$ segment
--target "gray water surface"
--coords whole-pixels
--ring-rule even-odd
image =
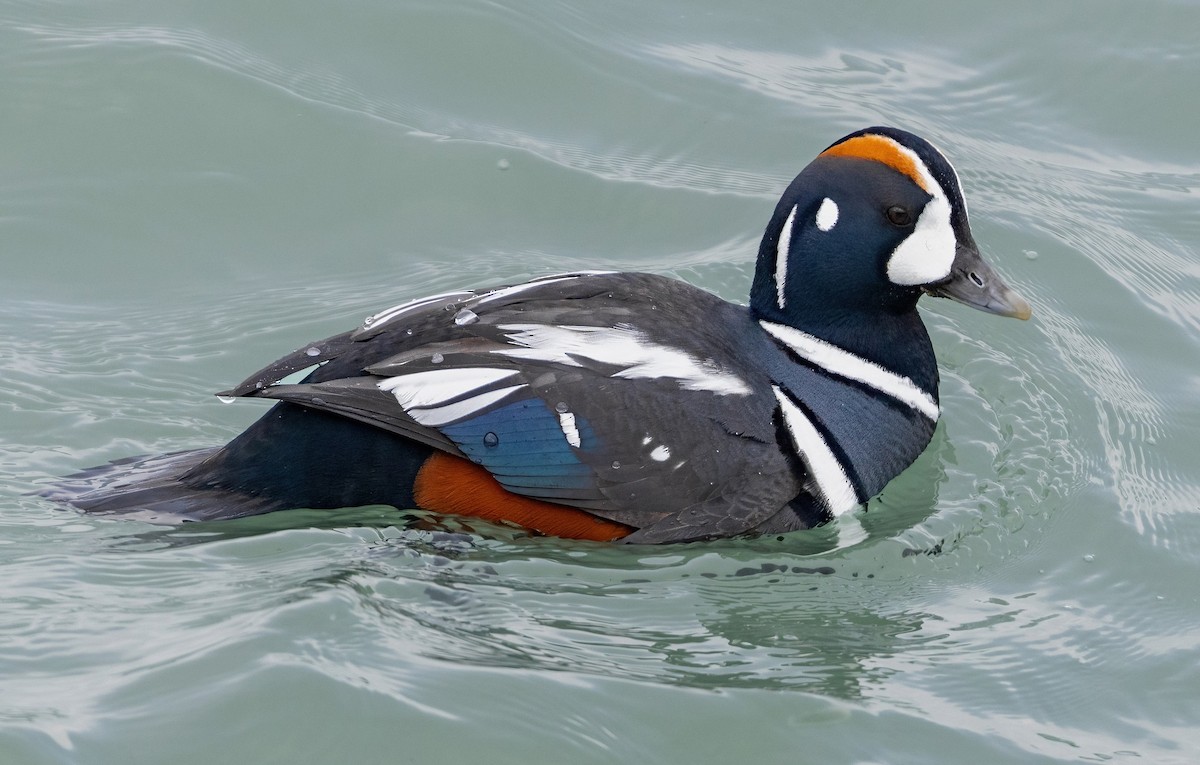
[[[1195,762],[1200,760],[1200,261],[1199,4],[1194,2],[919,3],[487,2],[68,2],[0,2],[0,698],[0,765],[140,763],[908,763]],[[880,122],[910,129],[937,143],[958,167],[983,251],[1035,307],[1031,323],[1002,320],[939,300],[923,309],[941,362],[943,421],[928,451],[864,511],[831,527],[785,537],[637,550],[541,538],[480,524],[436,534],[412,527],[412,514],[381,507],[168,528],[81,516],[26,494],[56,476],[122,456],[210,446],[232,438],[265,409],[252,400],[224,406],[210,395],[303,343],[345,330],[380,308],[426,294],[581,268],[644,270],[680,277],[735,301],[746,299],[758,240],[782,188],[819,150],[848,131]]]

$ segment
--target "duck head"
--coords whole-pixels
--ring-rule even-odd
[[[990,313],[1024,319],[1031,315],[1030,305],[1012,290],[982,258],[969,227],[967,209],[956,172],[943,155],[926,140],[898,128],[872,127],[849,134],[827,148],[795,178],[783,195],[761,241],[750,307],[758,317],[819,333],[821,327],[853,325],[865,327],[889,316],[912,315],[922,294],[945,297]]]

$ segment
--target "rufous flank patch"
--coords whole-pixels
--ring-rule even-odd
[[[598,541],[611,541],[628,535],[633,529],[622,524],[599,518],[581,510],[511,493],[505,490],[485,468],[454,456],[437,451],[419,469],[414,485],[414,500],[419,508],[444,513],[481,518],[492,521],[507,521],[550,536]]]

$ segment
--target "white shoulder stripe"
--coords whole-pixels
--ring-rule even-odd
[[[804,359],[835,375],[860,382],[910,407],[935,422],[939,419],[940,408],[931,395],[913,382],[910,378],[891,372],[879,365],[816,337],[789,326],[760,320],[763,329]]]
[[[859,505],[857,494],[843,467],[821,434],[809,419],[778,386],[772,386],[787,428],[791,436],[796,451],[808,468],[829,511],[836,516],[852,510]]]
[[[777,294],[777,303],[779,308],[784,309],[786,300],[785,291],[787,280],[787,267],[793,226],[798,206],[793,206],[780,232],[777,246],[775,279]]]

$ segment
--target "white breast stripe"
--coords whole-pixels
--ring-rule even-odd
[[[680,387],[689,390],[707,390],[723,395],[750,395],[751,391],[747,383],[734,373],[716,368],[714,364],[697,359],[682,350],[649,341],[642,331],[627,325],[608,327],[573,325],[510,324],[500,326],[515,347],[492,351],[501,356],[579,367],[583,365],[576,358],[583,358],[620,368],[612,376],[620,378],[666,378],[676,380]]]
[[[772,386],[787,428],[790,434],[797,453],[807,466],[830,512],[836,516],[854,509],[859,503],[856,493],[841,464],[831,450],[821,434],[807,417],[778,386]]]
[[[785,290],[787,275],[787,265],[793,226],[798,206],[793,206],[780,232],[777,248],[775,279],[777,292],[777,302],[780,309],[785,308]]]
[[[889,371],[877,364],[844,350],[839,347],[789,326],[760,320],[760,325],[770,334],[804,359],[837,376],[861,382],[910,407],[936,422],[940,414],[939,406],[930,394],[919,387],[909,378]]]

